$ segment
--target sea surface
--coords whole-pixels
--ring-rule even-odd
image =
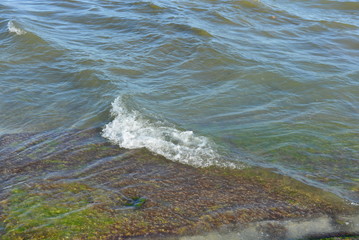
[[[155,0],[151,1],[131,0],[122,1],[82,0],[2,0],[0,4],[0,135],[12,133],[59,131],[100,127],[104,138],[124,148],[146,148],[171,160],[200,167],[214,165],[239,168],[251,165],[267,167],[310,184],[330,191],[355,203],[359,203],[359,0],[221,0]]]

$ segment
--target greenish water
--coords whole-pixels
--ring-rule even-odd
[[[107,1],[85,0],[47,1],[5,0],[0,3],[0,134],[104,127],[103,136],[125,148],[145,147],[172,160],[199,166],[248,164],[270,167],[308,183],[331,191],[355,202],[359,201],[359,17],[359,3],[355,1],[304,0],[290,1],[275,0],[249,1]]]

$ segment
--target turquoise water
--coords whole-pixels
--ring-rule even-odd
[[[355,202],[359,201],[359,1],[301,0],[283,1],[268,0],[258,1],[107,1],[85,0],[49,1],[4,0],[0,4],[0,134],[103,127],[103,136],[122,147],[129,148],[145,147],[172,160],[199,166],[216,165],[238,167],[248,164],[269,167],[313,185],[329,190]]]

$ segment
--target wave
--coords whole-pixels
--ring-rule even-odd
[[[176,31],[182,32],[186,32],[191,34],[203,37],[214,37],[209,32],[204,29],[196,27],[190,26],[192,25],[185,24],[175,23],[171,23],[166,25]]]
[[[14,33],[18,35],[23,35],[27,33],[27,32],[19,27],[17,23],[16,23],[12,20],[10,20],[7,25],[8,31],[12,33]]]
[[[162,121],[146,119],[141,113],[135,110],[128,110],[122,98],[118,96],[112,104],[112,115],[115,117],[114,120],[106,125],[103,130],[102,136],[121,147],[131,149],[142,148],[146,148],[152,152],[163,156],[171,160],[199,167],[205,167],[213,165],[235,168],[235,163],[220,161],[220,155],[216,150],[215,145],[207,138],[203,136],[198,136],[191,131],[182,131],[170,126]]]
[[[318,5],[317,3],[317,7],[319,8],[328,9],[345,10],[356,11],[359,9],[359,2],[355,1],[337,0],[320,0]]]

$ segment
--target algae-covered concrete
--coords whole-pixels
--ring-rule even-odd
[[[285,225],[288,221],[302,223],[312,219],[327,218],[333,228],[326,233],[339,233],[354,239],[359,228],[353,220],[359,212],[357,207],[334,195],[304,184],[291,178],[261,168],[229,169],[216,167],[198,168],[173,162],[142,149],[134,150],[125,150],[106,142],[99,137],[99,129],[83,130],[63,133],[42,133],[5,135],[0,138],[1,155],[0,160],[0,218],[3,222],[0,228],[1,238],[5,240],[22,239],[98,239],[189,238],[218,231],[219,236],[241,236],[244,240],[252,224],[257,224],[253,231],[260,234],[262,229],[266,229],[267,237],[282,239],[296,239],[310,236],[310,232],[294,235],[290,228],[306,225]]]

